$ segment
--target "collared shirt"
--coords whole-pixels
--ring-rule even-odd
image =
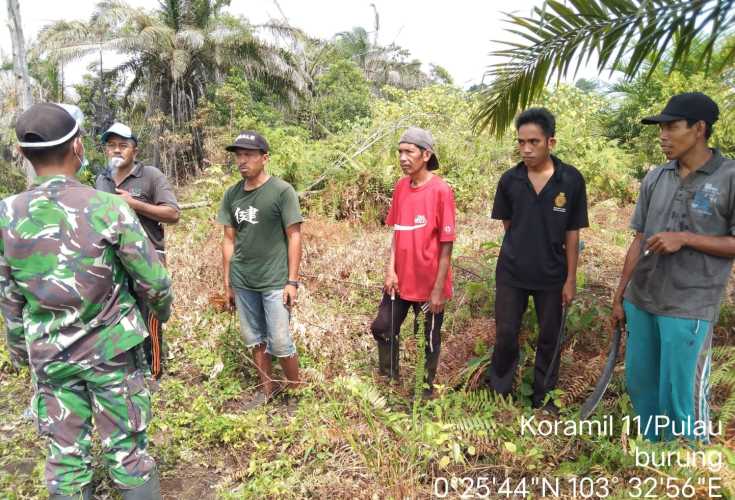
[[[68,176],[37,177],[36,184],[27,191],[0,201],[0,311],[5,319],[8,344],[13,359],[20,362],[29,362],[36,376],[44,378],[69,376],[111,359],[139,344],[149,334],[129,289],[127,276],[131,277],[138,294],[144,297],[159,317],[168,317],[172,298],[169,277],[134,213],[120,197],[98,191]]]
[[[718,150],[713,150],[713,156],[708,162],[684,178],[679,177],[678,161],[672,161],[649,172],[642,182],[639,196],[630,227],[643,234],[646,240],[657,233],[667,231],[679,232],[683,231],[712,236],[735,235],[735,161],[723,157]],[[719,305],[731,272],[732,259],[710,255],[687,246],[677,252],[667,255],[657,254],[641,255],[625,293],[625,299],[652,314],[715,321],[719,312]]]
[[[567,277],[567,266],[565,248],[566,232],[579,229],[588,226],[586,188],[584,178],[577,169],[552,156],[554,172],[538,195],[529,179],[527,167],[521,162],[503,174],[498,184],[491,217],[495,219],[511,221],[510,227],[504,236],[496,271],[497,282],[514,287],[532,290],[548,290],[562,287]]]
[[[165,175],[158,169],[152,166],[146,166],[136,161],[129,175],[117,186],[108,168],[96,178],[95,187],[99,190],[115,194],[117,188],[128,191],[132,197],[149,204],[169,206],[179,211],[179,207],[175,195]],[[142,214],[137,214],[147,235],[159,252],[165,251],[164,228],[163,224]]]

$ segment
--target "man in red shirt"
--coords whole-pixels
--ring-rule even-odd
[[[440,331],[443,320],[445,303],[452,296],[452,281],[450,265],[452,247],[455,236],[455,203],[452,189],[445,181],[431,172],[439,167],[431,133],[412,126],[401,136],[398,149],[400,165],[404,175],[396,184],[386,224],[393,227],[389,260],[386,266],[384,292],[377,317],[370,328],[378,344],[379,368],[381,374],[398,380],[398,338],[401,326],[411,306],[417,314],[422,305],[428,305],[425,321],[426,346],[425,351],[427,388],[423,394],[427,397],[431,395],[440,353]]]

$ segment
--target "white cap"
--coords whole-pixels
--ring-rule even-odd
[[[137,145],[138,139],[132,132],[131,128],[123,123],[115,122],[102,134],[101,138],[101,142],[104,143],[107,141],[108,136],[112,134],[117,135],[126,139],[132,139]]]

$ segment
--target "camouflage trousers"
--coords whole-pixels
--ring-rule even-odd
[[[141,349],[135,348],[105,363],[86,369],[70,369],[62,378],[34,379],[35,390],[33,405],[40,434],[48,439],[48,451],[45,472],[47,487],[52,494],[74,495],[93,480],[90,451],[93,423],[100,437],[104,451],[104,459],[111,477],[119,489],[132,489],[147,482],[155,468],[155,460],[146,452],[147,442],[146,430],[151,414],[150,395],[145,385],[144,374],[140,367]]]

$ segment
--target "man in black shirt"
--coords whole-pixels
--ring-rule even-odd
[[[553,359],[562,319],[562,305],[569,305],[575,296],[579,240],[579,229],[588,226],[585,180],[578,170],[550,154],[555,144],[555,118],[545,108],[530,108],[516,118],[517,140],[522,162],[504,173],[498,184],[491,218],[502,220],[505,232],[496,271],[495,315],[496,319],[496,341],[488,376],[491,388],[502,395],[510,394],[519,357],[518,337],[523,314],[527,308],[529,296],[533,296],[539,327],[535,364],[532,403],[537,408],[543,404],[546,394],[555,387],[558,377],[559,359]],[[556,414],[554,403],[548,403],[544,408]],[[549,383],[544,384],[550,369]]]

